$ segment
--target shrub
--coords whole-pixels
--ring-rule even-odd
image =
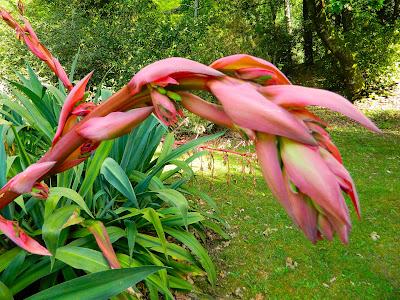
[[[168,298],[173,298],[172,289],[189,291],[194,288],[185,278],[206,274],[211,284],[215,284],[216,274],[214,266],[206,251],[198,240],[199,236],[205,237],[205,231],[213,229],[226,236],[218,225],[218,216],[210,214],[216,206],[209,198],[205,198],[211,206],[201,211],[198,206],[190,205],[187,196],[203,195],[192,189],[185,188],[185,184],[193,178],[194,174],[189,165],[190,161],[205,153],[199,152],[183,160],[178,158],[205,141],[215,138],[219,134],[190,142],[174,149],[173,135],[167,133],[167,128],[154,117],[150,118],[127,135],[114,141],[104,142],[86,163],[46,180],[49,189],[46,203],[34,196],[21,196],[6,209],[6,217],[17,220],[25,231],[34,235],[45,244],[53,256],[40,258],[13,247],[11,243],[3,243],[3,251],[0,256],[1,268],[1,280],[10,291],[21,298],[63,282],[72,280],[85,274],[108,270],[109,266],[96,243],[97,235],[90,232],[105,228],[104,239],[108,237],[122,268],[147,266],[151,265],[169,267],[149,276],[145,280],[146,290],[140,287],[140,291],[154,297],[159,293]],[[9,155],[3,155],[1,165],[10,165],[6,175],[6,169],[2,169],[3,186],[5,178],[19,173],[32,161],[37,159],[51,144],[51,138],[57,125],[56,121],[65,97],[64,89],[42,84],[28,65],[28,78],[19,74],[21,82],[9,82],[13,89],[13,98],[2,93],[0,101],[3,105],[3,120],[2,130]],[[92,96],[96,102],[105,100],[110,91],[103,89]],[[162,171],[169,165],[176,165],[171,170]],[[162,150],[156,150],[165,137]],[[87,277],[88,283],[93,279]]]

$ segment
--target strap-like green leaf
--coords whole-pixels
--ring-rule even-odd
[[[65,246],[57,249],[56,258],[57,259],[69,265],[74,268],[84,270],[93,273],[109,269],[109,265],[104,257],[101,252],[87,248],[71,246]]]
[[[146,284],[147,286],[149,282],[150,283],[163,294],[165,295],[166,299],[174,299],[174,298],[169,289],[161,280],[158,274],[152,274],[146,278]],[[123,268],[134,267],[140,267],[144,265],[144,263],[140,262],[137,260],[131,258],[124,254],[118,253],[117,256],[119,261],[120,261]],[[141,257],[147,256],[150,254],[148,253],[141,253]]]
[[[176,216],[177,215],[166,217],[161,219],[163,226],[174,227],[179,226],[183,226],[192,224],[197,223],[204,220],[204,218],[200,213],[196,212],[190,212],[187,214],[186,223],[184,220],[180,215]]]
[[[19,156],[21,160],[21,167],[24,169],[26,169],[31,163],[30,159],[21,140],[18,132],[15,127],[16,126],[11,126],[11,128],[14,134],[15,139],[19,152]]]
[[[34,91],[27,87],[16,82],[9,81],[14,86],[25,95],[25,96],[14,91],[14,95],[18,98],[35,120],[40,121],[44,119],[45,123],[40,125],[44,126],[51,134],[52,128],[48,120],[53,120],[53,115],[51,109],[48,105],[49,104],[44,101],[43,97],[44,86],[42,91],[42,95],[36,95]],[[35,127],[39,124],[30,124]]]
[[[206,220],[205,220],[201,222],[204,226],[212,230],[216,233],[220,235],[223,238],[227,240],[230,239],[230,236],[217,224],[213,222]]]
[[[9,287],[14,295],[27,287],[38,280],[44,277],[60,270],[65,264],[61,262],[56,261],[53,267],[54,268],[50,268],[50,257],[43,257],[39,262],[34,264],[20,275]]]
[[[167,248],[167,243],[164,232],[163,227],[158,214],[155,210],[151,208],[147,208],[147,209],[142,210],[143,215],[145,219],[151,223],[155,229],[158,236],[161,242],[164,251],[163,251],[167,259],[168,259]]]
[[[13,258],[21,252],[24,251],[20,248],[18,246],[7,251],[0,255],[0,272],[4,270],[9,265]]]
[[[133,204],[136,208],[140,208],[135,194],[132,186],[127,175],[117,162],[113,158],[107,157],[104,161],[101,168],[101,173],[109,183],[113,186]]]
[[[163,250],[164,252],[160,239],[149,235],[139,233],[136,239],[136,242],[143,247],[148,248],[155,251],[160,253],[164,253]],[[181,247],[175,244],[167,242],[167,254],[172,257],[181,260],[189,261],[190,262],[196,264],[196,260],[195,259],[188,251]]]
[[[22,195],[21,195],[15,199],[14,202],[15,203],[22,208],[22,210],[26,213],[27,213],[26,206],[25,208],[25,203]]]
[[[73,80],[76,68],[80,53],[80,48],[78,48],[78,51],[74,58],[73,62],[72,62],[69,78],[70,81],[73,82]]]
[[[128,242],[129,257],[132,258],[134,248],[138,231],[136,226],[134,222],[129,220],[125,220],[124,223],[126,227],[126,234]]]
[[[187,246],[191,250],[194,255],[198,257],[199,261],[203,267],[207,271],[208,278],[211,284],[215,285],[216,281],[216,272],[215,267],[212,261],[207,252],[192,234],[187,232],[182,231],[170,228],[165,228],[165,232],[166,232]]]
[[[71,200],[84,210],[87,214],[93,218],[94,218],[91,212],[87,206],[83,198],[80,194],[73,190],[68,188],[62,187],[53,187],[49,189],[49,195],[54,195],[58,197],[59,198],[63,196]],[[51,213],[51,211],[48,212]]]
[[[75,206],[66,206],[56,210],[44,220],[44,223],[42,229],[42,235],[48,249],[54,256],[59,243],[59,239],[61,231],[67,226],[70,225],[71,218],[78,218],[78,222],[83,220],[79,217],[79,208]],[[73,222],[73,224],[77,222]],[[54,259],[54,257],[51,258]]]
[[[5,300],[12,300],[14,299],[10,290],[9,289],[4,283],[0,281],[0,299]]]
[[[158,197],[170,205],[178,208],[182,216],[185,226],[187,226],[187,216],[189,205],[187,199],[179,192],[175,190],[171,189],[162,189],[164,190],[159,190],[153,191],[158,194]]]
[[[7,156],[5,150],[3,138],[3,126],[5,125],[0,125],[0,185],[3,186],[6,184],[7,180]]]
[[[151,190],[153,190],[164,189],[165,187],[162,181],[157,177],[152,177],[154,178],[151,178],[148,188]],[[146,179],[147,175],[144,173],[134,170],[129,177],[130,180],[138,183]]]
[[[162,165],[170,161],[180,157],[180,156],[194,148],[202,144],[217,138],[223,135],[226,132],[220,132],[215,134],[201,137],[194,140],[188,142],[175,149],[168,154],[165,158],[161,160],[157,160],[157,165]]]
[[[121,161],[121,166],[129,175],[134,170],[143,171],[148,166],[148,162],[153,156],[156,149],[160,142],[162,137],[165,133],[166,129],[158,120],[157,118],[151,115],[139,126],[130,133],[126,141]]]
[[[193,187],[190,187],[186,185],[182,185],[180,190],[182,190],[185,192],[190,194],[190,195],[198,197],[205,201],[215,212],[218,212],[219,211],[216,203],[208,194],[200,190]]]
[[[96,151],[88,166],[85,177],[78,193],[84,198],[92,187],[93,184],[100,171],[101,166],[103,162],[106,158],[110,152],[112,148],[113,143],[113,140],[103,141]]]
[[[169,132],[165,137],[162,149],[160,154],[158,158],[158,160],[162,161],[173,149],[174,143],[175,142],[174,135],[172,132]],[[159,176],[162,172],[162,169],[161,169],[156,176],[159,177]]]
[[[193,285],[191,284],[187,281],[183,279],[173,276],[168,276],[169,284],[170,288],[176,289],[183,290],[191,291],[193,289]]]
[[[17,254],[12,260],[8,266],[2,273],[0,279],[0,281],[7,285],[10,285],[16,278],[20,273],[21,272],[21,268],[24,263],[26,256],[27,252],[23,251]]]
[[[154,266],[144,266],[144,267],[120,269],[109,270],[83,276],[50,288],[28,298],[26,300],[45,300],[49,299],[56,300],[78,299],[87,300],[98,300],[107,299],[122,292],[126,289],[134,285],[148,277],[149,275],[162,269],[162,267]]]
[[[182,169],[187,168],[188,165],[189,167],[192,174],[193,172],[190,166],[189,165],[192,162],[196,159],[208,153],[208,151],[199,151],[192,155],[183,162],[184,161],[179,161],[185,163],[184,168],[182,168],[179,164],[175,164],[176,160],[174,160],[170,163],[173,164],[174,164],[178,167],[163,173],[160,177],[160,180],[164,181],[181,170]]]
[[[153,176],[154,176],[169,162],[179,157],[188,151],[204,143],[219,137],[225,133],[221,132],[211,135],[202,137],[191,141],[177,148],[172,151],[161,160],[156,160],[155,165],[147,177],[135,187],[135,192],[139,193],[146,190]]]
[[[42,97],[45,88],[40,81],[38,77],[34,71],[28,63],[26,63],[27,70],[29,75],[29,82],[30,88],[38,97]]]

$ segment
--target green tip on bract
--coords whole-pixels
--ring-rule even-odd
[[[157,91],[161,94],[166,95],[167,94],[167,90],[162,87],[156,87]]]
[[[182,101],[182,99],[180,95],[176,93],[171,91],[167,91],[167,93],[166,93],[169,98],[173,100],[178,102]]]
[[[85,99],[89,98],[90,94],[90,92],[86,91],[84,94],[83,100],[87,100]]]

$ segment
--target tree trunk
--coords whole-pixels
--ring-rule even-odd
[[[291,5],[290,0],[284,0],[284,10],[286,23],[287,31],[289,34],[290,36],[292,33],[292,26],[291,9]]]
[[[316,31],[318,35],[321,39],[326,49],[330,51],[339,64],[342,76],[347,89],[346,94],[354,100],[359,95],[363,88],[364,84],[362,75],[358,69],[352,52],[347,48],[342,38],[335,33],[335,29],[329,21],[325,12],[325,5],[324,0],[311,0],[307,2]]]
[[[273,25],[272,31],[272,35],[274,40],[277,40],[277,26],[276,21],[278,9],[278,5],[277,5],[276,1],[271,1],[271,7],[270,5],[271,13],[271,22]],[[276,64],[277,58],[277,53],[276,46],[275,48],[274,46],[271,61],[272,59],[272,63]]]
[[[287,57],[289,66],[293,65],[293,47],[292,28],[293,28],[292,24],[291,9],[291,5],[290,0],[284,0],[284,10],[286,26],[287,36],[288,34],[287,47],[287,53],[285,50]]]
[[[314,61],[313,56],[313,41],[312,22],[310,18],[309,8],[306,2],[311,0],[303,0],[303,37],[304,41],[303,45],[304,55],[304,61],[307,66],[313,65]]]
[[[198,15],[199,5],[199,0],[194,0],[194,16],[196,19]]]

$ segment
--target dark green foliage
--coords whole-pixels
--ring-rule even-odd
[[[288,31],[284,11],[284,1],[273,0],[227,1],[200,0],[195,14],[194,0],[171,1],[161,0],[125,0],[103,1],[98,0],[72,1],[60,1],[34,0],[26,5],[27,16],[37,30],[40,38],[59,59],[64,66],[70,66],[77,51],[81,49],[80,63],[75,75],[75,79],[81,78],[92,70],[96,71],[93,80],[99,84],[105,76],[104,85],[110,87],[119,87],[129,81],[133,74],[146,65],[159,59],[174,56],[191,58],[207,64],[220,57],[236,53],[249,53],[272,61],[296,82],[304,82],[303,70],[299,67],[304,61],[303,46],[302,0],[291,0],[292,30]],[[387,88],[396,79],[398,58],[400,54],[397,16],[399,9],[396,1],[333,0],[325,2],[324,10],[337,35],[350,51],[364,81],[364,94],[372,90]],[[330,50],[314,33],[313,45],[315,66],[311,69],[319,79],[310,83],[342,92],[345,88],[342,70]],[[15,79],[14,70],[22,59],[27,59],[40,69],[40,76],[54,76],[39,62],[33,60],[31,54],[21,50],[24,46],[16,41],[12,32],[3,24],[0,28],[0,75]]]
[[[10,294],[25,298],[39,291],[46,290],[31,299],[56,298],[60,289],[70,292],[71,285],[82,288],[73,290],[74,297],[100,299],[95,288],[97,278],[109,276],[120,276],[119,284],[113,290],[108,287],[107,279],[103,283],[103,290],[109,290],[111,296],[144,279],[144,285],[134,289],[157,299],[160,294],[166,299],[173,299],[172,289],[191,291],[194,287],[184,279],[188,276],[206,276],[213,286],[216,282],[216,270],[207,252],[197,240],[197,236],[204,236],[208,228],[223,234],[219,221],[210,226],[210,216],[214,221],[218,219],[213,212],[213,207],[200,209],[195,200],[208,197],[184,186],[195,176],[188,162],[204,153],[198,152],[181,159],[199,145],[222,135],[221,133],[203,137],[175,148],[173,135],[155,117],[151,116],[128,135],[114,140],[104,141],[87,161],[65,172],[46,179],[46,183],[49,187],[49,195],[46,201],[36,199],[28,194],[21,196],[2,212],[5,217],[16,220],[26,232],[41,242],[52,253],[52,257],[41,257],[17,250],[12,242],[2,239],[0,262],[0,289],[4,296]],[[1,126],[0,148],[1,183],[23,170],[32,162],[36,160],[49,148],[60,110],[66,96],[62,87],[57,88],[51,85],[43,86],[29,66],[29,77],[20,76],[20,81],[13,83],[13,95],[0,94]],[[90,230],[95,218],[97,226],[104,225],[122,268],[143,267],[142,276],[136,277],[130,270],[100,274],[96,273],[109,269],[109,265],[99,248]],[[112,92],[102,88],[101,93],[89,95],[97,102],[103,101]],[[57,289],[46,289],[60,283]],[[153,266],[149,273],[144,266]],[[158,272],[148,276],[151,270]]]
[[[45,290],[27,299],[32,300],[40,300],[51,299],[55,300],[82,299],[88,300],[91,299],[95,300],[103,299],[105,300],[122,292],[128,288],[149,276],[151,274],[161,269],[160,267],[152,266],[122,269],[118,270],[109,270],[83,276],[79,278],[76,278]]]

